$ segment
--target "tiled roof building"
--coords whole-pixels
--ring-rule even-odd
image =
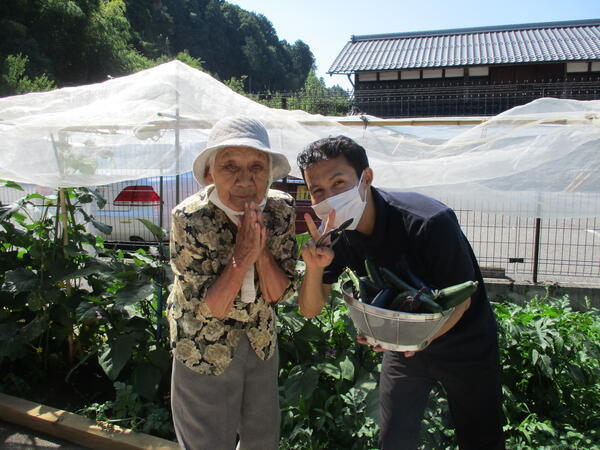
[[[589,20],[527,24],[361,36],[352,36],[329,69],[329,74],[346,74],[353,79],[357,106],[364,112],[383,117],[468,115],[492,115],[514,106],[545,96],[564,98],[600,99],[600,19]]]

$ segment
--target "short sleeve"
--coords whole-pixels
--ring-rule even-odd
[[[461,229],[455,214],[451,209],[446,209],[427,221],[420,232],[420,239],[421,243],[419,252],[425,281],[431,288],[440,289],[467,281],[476,279],[476,274],[469,244]]]
[[[204,302],[206,292],[216,279],[218,275],[218,260],[208,247],[201,245],[193,236],[202,230],[196,230],[197,226],[181,212],[175,212],[172,217],[170,240],[170,263],[176,280],[174,288],[180,290],[180,295],[175,298],[194,304],[194,309],[200,307],[204,316],[211,311]]]

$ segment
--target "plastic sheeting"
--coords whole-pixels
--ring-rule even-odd
[[[0,99],[0,178],[52,187],[93,186],[153,176],[181,174],[190,170],[193,159],[204,147],[211,126],[220,118],[236,114],[250,115],[263,121],[270,134],[272,146],[289,157],[293,175],[300,176],[295,162],[296,156],[305,145],[319,138],[342,134],[352,137],[366,148],[375,174],[375,185],[392,190],[413,190],[437,197],[459,199],[462,208],[498,213],[547,218],[576,217],[597,217],[600,213],[600,101],[541,99],[505,112],[478,125],[428,125],[398,126],[397,122],[369,118],[362,126],[342,125],[358,118],[336,118],[268,108],[234,92],[208,75],[176,60],[145,71],[101,83]]]

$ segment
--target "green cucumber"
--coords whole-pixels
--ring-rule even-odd
[[[378,267],[369,259],[365,259],[365,268],[368,276],[372,283],[380,289],[383,289],[385,286],[381,273]]]
[[[355,274],[350,268],[346,267],[345,271],[348,275],[353,285],[355,293],[359,293],[360,291],[360,283],[358,278]]]
[[[410,295],[412,295],[418,291],[416,289],[405,282],[390,270],[385,267],[381,268],[381,273],[388,282],[397,289],[401,292],[406,292]]]
[[[432,299],[426,294],[421,294],[418,298],[418,299],[421,303],[422,309],[426,310],[423,312],[433,313],[437,313],[443,311],[443,308],[437,302]]]
[[[369,278],[366,276],[361,276],[363,277],[359,277],[359,283],[363,283],[364,287],[371,296],[373,296],[377,294],[380,290],[375,284],[371,282]]]
[[[462,303],[472,296],[472,294],[476,292],[478,285],[478,281],[469,281],[451,286],[434,292],[433,297],[445,310],[456,306]]]
[[[368,277],[359,277],[359,281],[361,301],[365,303],[371,303],[374,297],[379,293],[380,289],[375,286],[369,279]]]

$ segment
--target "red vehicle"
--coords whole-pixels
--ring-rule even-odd
[[[176,193],[176,184],[179,183],[179,202],[198,190],[199,186],[189,171],[179,177],[178,181],[172,176],[160,178],[156,177],[101,186],[97,188],[108,203],[103,208],[91,211],[96,219],[112,227],[112,234],[102,234],[107,241],[120,242],[135,242],[139,243],[155,241],[155,236],[136,219],[145,219],[167,230],[170,228],[170,216],[172,208],[177,204]],[[304,214],[309,212],[317,224],[321,223],[311,208],[309,192],[303,180],[295,177],[287,177],[274,183],[272,187],[290,194],[295,198],[296,206],[296,233],[300,234],[307,231]]]

